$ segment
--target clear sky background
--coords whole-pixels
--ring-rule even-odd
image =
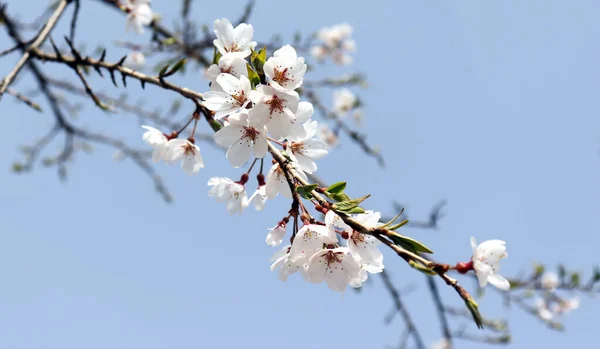
[[[433,204],[443,197],[449,201],[439,231],[404,230],[434,249],[436,260],[454,262],[470,258],[469,237],[506,239],[510,258],[503,263],[503,274],[511,277],[530,269],[534,260],[552,267],[560,262],[588,274],[599,261],[600,127],[600,4],[596,1],[398,1],[360,2],[307,0],[300,2],[259,1],[251,20],[259,41],[279,32],[287,42],[298,28],[306,33],[343,21],[354,25],[358,50],[351,68],[326,67],[312,77],[358,71],[368,74],[369,89],[357,90],[366,104],[365,133],[382,148],[388,166],[383,170],[348,141],[319,163],[319,174],[329,182],[347,179],[351,196],[373,194],[367,206],[391,214],[393,200],[407,203],[411,217],[425,217]],[[10,164],[19,159],[18,146],[31,143],[53,124],[53,115],[36,113],[5,95],[0,107],[3,129],[0,162],[0,348],[122,349],[137,348],[379,348],[396,344],[404,327],[399,318],[386,327],[382,319],[393,305],[378,276],[358,294],[349,290],[343,297],[321,285],[308,284],[296,277],[283,284],[269,269],[269,259],[275,250],[264,244],[265,233],[289,207],[282,198],[268,203],[265,213],[247,212],[241,217],[229,217],[224,206],[209,199],[206,183],[211,176],[239,176],[220,152],[203,145],[206,168],[190,178],[177,167],[158,166],[177,201],[167,206],[154,191],[151,182],[130,161],[113,162],[111,149],[97,148],[92,155],[79,154],[70,168],[68,183],[60,183],[54,170],[38,166],[32,174],[14,175]],[[484,315],[509,317],[515,348],[589,347],[596,343],[600,300],[582,297],[582,308],[565,317],[566,333],[552,332],[537,320],[515,308],[505,309],[495,291],[478,300]],[[77,43],[93,47],[123,39],[144,44],[149,38],[123,32],[125,17],[93,1],[83,1]],[[386,266],[399,286],[415,285],[418,290],[404,297],[428,344],[442,337],[422,276],[388,253]],[[139,147],[144,147],[136,118],[125,114],[106,115],[81,98],[87,107],[74,122],[124,137]],[[209,25],[218,17],[239,18],[244,1],[195,1],[194,16]],[[131,86],[129,92],[152,106],[169,105],[174,96],[152,87]],[[45,8],[47,0],[8,1],[10,12],[32,20]],[[179,2],[154,0],[153,5],[169,27],[179,11]],[[208,88],[198,72],[175,81],[202,92]],[[76,82],[72,72],[46,64],[45,72]],[[117,95],[124,91],[94,77],[94,86]],[[14,65],[17,56],[0,59],[0,75],[4,76]],[[442,286],[445,303],[460,305],[455,293]],[[24,75],[15,86],[24,92],[32,88],[32,80]],[[66,16],[54,37],[60,39],[70,18]],[[113,62],[125,52],[114,48],[107,55]],[[479,348],[483,345],[458,341],[457,348]],[[0,50],[12,44],[2,29]],[[183,109],[174,118],[181,120],[191,111]],[[469,290],[476,291],[468,279],[460,278]],[[61,142],[50,147],[50,151],[60,150]]]

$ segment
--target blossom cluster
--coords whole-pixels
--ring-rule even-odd
[[[327,155],[327,144],[319,139],[315,138],[318,128],[318,123],[311,119],[314,111],[312,103],[301,101],[297,89],[301,87],[307,67],[304,58],[298,56],[295,49],[291,45],[286,45],[277,50],[262,64],[262,81],[250,82],[249,72],[256,73],[259,67],[252,68],[247,60],[257,46],[253,38],[253,26],[243,23],[235,27],[226,19],[215,20],[214,26],[215,38],[214,44],[219,53],[218,61],[207,69],[206,75],[210,81],[210,91],[203,94],[204,100],[203,105],[214,113],[214,117],[222,122],[223,126],[214,136],[215,142],[228,149],[226,156],[233,168],[239,168],[253,158],[263,160],[267,154],[270,143],[282,145],[290,159],[297,175],[305,179],[305,173],[313,173],[318,169],[315,160]],[[291,198],[292,192],[279,164],[274,164],[265,179],[262,173],[257,176],[258,188],[249,199],[244,186],[248,180],[246,175],[236,182],[228,178],[213,178],[208,182],[212,188],[209,194],[219,201],[226,201],[229,213],[241,213],[245,207],[253,203],[255,208],[261,210],[268,199],[272,199],[280,193],[284,196]]]
[[[368,273],[380,273],[384,269],[382,253],[379,249],[380,241],[370,235],[364,235],[352,229],[336,214],[332,211],[327,211],[324,224],[306,222],[298,231],[292,240],[292,244],[284,247],[272,257],[271,271],[279,269],[279,278],[284,281],[292,274],[298,272],[307,281],[313,283],[320,283],[325,281],[328,287],[334,291],[343,292],[349,285],[356,288],[361,287],[368,277]],[[362,214],[356,214],[353,218],[364,226],[371,228],[381,225],[379,221],[381,216],[379,212],[367,211]],[[274,246],[281,244],[285,233],[286,224],[282,221],[269,231],[266,240],[267,244]],[[340,238],[346,241],[345,246],[339,244]]]
[[[580,303],[579,297],[568,298],[570,299],[564,299],[558,296],[556,292],[558,287],[560,286],[560,280],[558,275],[553,272],[545,272],[542,276],[540,282],[542,288],[545,292],[544,297],[537,298],[534,302],[534,306],[540,318],[546,321],[550,321],[558,317],[578,308]]]
[[[233,168],[239,168],[251,161],[249,168],[242,173],[238,181],[225,177],[211,177],[208,182],[210,196],[225,204],[229,214],[240,214],[250,205],[262,211],[267,201],[279,195],[295,200],[291,210],[267,234],[266,243],[271,246],[282,245],[291,217],[295,220],[290,242],[273,256],[271,270],[278,270],[280,279],[285,280],[296,272],[311,284],[324,282],[333,290],[343,292],[348,286],[359,287],[367,280],[369,273],[381,273],[384,268],[379,237],[360,233],[351,227],[330,207],[315,206],[316,210],[325,215],[323,221],[316,220],[299,201],[299,193],[294,193],[296,186],[307,182],[307,175],[318,171],[317,160],[328,154],[328,144],[316,136],[322,132],[317,122],[311,118],[315,110],[310,102],[301,101],[298,89],[302,86],[307,68],[304,58],[299,56],[292,46],[286,45],[273,52],[272,56],[267,59],[266,48],[255,51],[257,44],[253,39],[254,30],[250,24],[242,23],[234,27],[225,17],[214,22],[214,45],[218,51],[211,66],[205,72],[211,89],[202,95],[201,107],[209,113],[208,117],[217,130],[214,134],[215,143],[227,149],[226,157]],[[192,176],[205,166],[194,136],[199,116],[198,110],[182,130],[166,133],[148,126],[142,126],[146,131],[142,137],[153,149],[152,160],[172,164],[180,162],[184,171]],[[500,260],[507,257],[504,240],[490,240],[478,245],[472,238],[473,254],[470,262],[457,264],[454,269],[462,273],[474,270],[482,287],[489,283],[503,290],[509,290],[509,282],[498,274]],[[356,222],[367,229],[385,226],[380,221],[381,213],[362,210],[349,216]],[[348,91],[341,90],[333,109],[340,113],[348,112],[357,105],[357,98]],[[342,26],[323,32],[321,38],[325,43],[338,45],[352,30]],[[265,176],[263,172],[264,159],[269,152],[282,151],[287,160],[285,167],[275,160]],[[257,188],[250,197],[245,190],[251,172],[260,161],[260,169],[256,176]],[[193,128],[187,139],[180,138],[181,133],[193,123]],[[149,2],[143,0],[134,3],[132,10]],[[278,145],[283,149],[275,150]]]
[[[324,61],[327,57],[331,57],[333,62],[339,65],[347,65],[352,63],[352,57],[348,54],[356,50],[356,46],[355,42],[351,37],[353,29],[349,24],[343,23],[328,27],[326,27],[319,30],[316,36],[321,42],[318,44],[311,47],[311,53],[314,58],[320,61]]]

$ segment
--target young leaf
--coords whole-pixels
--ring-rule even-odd
[[[257,85],[261,84],[260,83],[260,79],[259,75],[255,72],[251,66],[247,62],[247,67],[248,77],[251,83],[251,86],[253,90]]]
[[[394,230],[398,229],[403,226],[407,224],[409,221],[410,220],[405,220],[401,222],[388,228],[390,230]]]
[[[308,200],[312,199],[313,195],[312,197],[311,191],[317,188],[319,184],[308,184],[310,185],[303,186],[299,186],[296,188],[296,192],[302,197]]]
[[[220,59],[222,55],[221,54],[217,49],[216,47],[214,48],[213,59],[212,64],[218,64],[218,62]]]
[[[345,213],[352,214],[360,214],[365,213],[365,210],[362,208],[357,206],[357,207],[351,209],[347,211],[345,211]]]
[[[417,240],[404,236],[394,232],[390,232],[387,236],[397,245],[401,246],[405,249],[415,253],[419,252],[428,253],[434,253],[430,249]]]
[[[332,209],[335,211],[347,212],[348,211],[355,208],[361,203],[369,197],[370,197],[370,194],[367,195],[356,199],[342,201],[332,205]]]
[[[266,61],[266,46],[262,48],[258,51],[259,52],[252,50],[251,57],[251,63],[254,68],[259,75],[263,75],[264,74],[263,67]]]
[[[413,260],[409,260],[409,262],[408,262],[411,267],[427,275],[436,275],[436,271],[435,273],[431,268],[428,268]]]
[[[469,298],[465,300],[465,303],[468,309],[471,313],[474,320],[476,324],[479,329],[483,329],[483,320],[480,313],[479,313],[477,301],[476,303],[469,295]]]
[[[326,189],[327,192],[335,194],[339,194],[343,192],[346,187],[347,182],[338,182],[333,184]]]

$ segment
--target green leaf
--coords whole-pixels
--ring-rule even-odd
[[[593,277],[593,282],[595,283],[599,281],[600,281],[600,267],[598,266],[597,265],[594,269]]]
[[[158,76],[162,78],[165,74],[168,68],[169,68],[169,64],[168,64],[164,66],[160,69],[160,70],[158,74]]]
[[[360,214],[365,213],[365,210],[363,208],[359,207],[356,207],[350,210],[344,212],[346,213],[351,214]]]
[[[409,260],[409,262],[408,262],[411,267],[427,275],[436,275],[436,271],[435,273],[431,268],[426,267],[419,263],[414,261],[415,260]]]
[[[219,121],[213,119],[210,121],[210,125],[214,132],[216,132],[220,130],[223,127]]]
[[[401,222],[388,228],[390,230],[396,230],[405,225],[409,222],[409,220],[405,220]]]
[[[262,48],[258,51],[259,52],[252,50],[251,57],[251,63],[254,68],[259,75],[263,75],[264,74],[263,67],[266,61],[266,46]]]
[[[428,253],[434,253],[431,250],[420,242],[416,240],[402,235],[392,231],[390,231],[388,235],[385,235],[389,238],[396,244],[410,251],[415,253],[419,252]]]
[[[313,195],[312,196],[311,191],[317,188],[319,184],[308,184],[310,185],[296,187],[296,192],[302,197],[308,200],[312,199]]]
[[[222,55],[221,54],[217,49],[215,46],[214,50],[212,64],[218,64],[218,62],[220,59]]]
[[[346,187],[347,183],[345,182],[338,182],[329,186],[326,190],[327,192],[335,194],[339,194],[343,192]]]
[[[333,203],[332,208],[335,212],[336,211],[346,212],[356,207],[370,196],[370,194],[367,195],[356,199],[342,201],[334,204]]]
[[[176,39],[172,37],[168,37],[170,38],[166,38],[161,41],[162,44],[165,45],[172,45],[176,43]]]
[[[578,273],[573,273],[572,272],[570,282],[568,283],[572,286],[577,287],[580,285],[580,274]]]
[[[469,311],[470,311],[474,321],[479,329],[483,329],[483,320],[480,313],[478,309],[478,304],[469,296],[465,301],[465,303]]]
[[[338,194],[335,194],[327,195],[334,200],[338,201],[339,202],[343,201],[347,201],[351,200],[349,196],[347,194],[343,193],[336,193]]]
[[[174,74],[178,71],[183,68],[187,61],[187,59],[186,58],[182,58],[176,63],[175,64],[168,72],[163,75],[166,76],[170,76]]]
[[[249,81],[250,79],[252,89],[253,89],[258,85],[260,84],[260,79],[259,75],[255,72],[251,66],[247,62],[247,67],[248,75]]]

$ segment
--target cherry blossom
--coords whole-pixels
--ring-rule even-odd
[[[452,349],[452,345],[451,344],[447,339],[443,338],[438,341],[433,343],[431,347],[431,349]]]
[[[304,264],[300,263],[293,263],[290,257],[290,252],[291,246],[287,245],[273,255],[270,261],[273,262],[270,268],[271,272],[279,268],[279,279],[283,281],[287,281],[289,275],[299,272],[304,273]]]
[[[251,118],[259,120],[267,120],[266,127],[273,138],[280,139],[287,137],[290,132],[292,124],[296,122],[296,118],[295,114],[298,110],[299,96],[295,91],[281,91],[277,90],[272,87],[263,85],[258,85],[256,90],[252,91],[251,98],[254,105],[250,113]]]
[[[311,257],[314,254],[322,249],[324,244],[331,244],[337,242],[337,238],[330,235],[327,227],[322,225],[314,224],[305,224],[297,233],[293,241],[290,253],[291,261],[304,261]]]
[[[329,147],[335,146],[337,144],[338,140],[338,136],[330,129],[328,125],[321,123],[319,126],[317,133],[317,137],[327,143]]]
[[[285,221],[281,221],[274,227],[269,229],[266,239],[266,243],[270,246],[276,246],[281,244],[285,235],[286,231],[286,223]]]
[[[500,269],[499,262],[507,257],[505,242],[501,240],[489,240],[477,245],[474,237],[471,237],[471,244],[474,252],[472,257],[473,267],[478,278],[480,287],[485,287],[488,282],[502,290],[507,291],[511,288],[508,280],[497,273]]]
[[[214,32],[217,38],[212,42],[218,50],[223,56],[227,56],[243,58],[247,57],[251,54],[251,50],[256,47],[256,42],[252,41],[253,33],[253,26],[242,22],[234,28],[230,21],[225,18],[215,20],[214,25]]]
[[[266,193],[268,198],[272,199],[280,193],[284,196],[288,198],[292,198],[292,193],[284,173],[279,164],[278,163],[273,165],[269,171],[266,181]],[[292,162],[292,166],[296,169],[296,173],[301,179],[307,180],[306,176],[301,170],[297,169],[297,164]]]
[[[362,234],[356,231],[352,230],[347,241],[348,248],[354,257],[359,261],[366,266],[373,266],[375,270],[380,269],[379,272],[381,272],[383,268],[383,255],[379,249],[380,241],[371,235]],[[367,211],[363,214],[358,214],[354,216],[354,219],[369,229],[380,225],[379,221],[381,217],[381,212]]]
[[[255,158],[263,158],[266,156],[268,147],[267,138],[267,133],[264,124],[258,124],[253,122],[249,118],[247,113],[239,113],[229,117],[229,123],[224,127],[214,134],[215,143],[228,148],[226,156],[233,167],[241,167],[249,158],[252,151]]]
[[[344,65],[352,63],[352,57],[347,53],[356,51],[356,44],[350,37],[353,30],[351,26],[344,23],[320,29],[316,37],[321,40],[322,44],[311,47],[310,51],[314,58],[322,62],[327,56],[331,56],[335,64]]]
[[[541,279],[541,286],[545,289],[549,291],[553,291],[558,287],[560,283],[559,278],[557,274],[553,272],[545,272]]]
[[[143,68],[145,64],[145,57],[143,53],[139,51],[135,50],[134,50],[127,55],[125,60],[123,63],[124,66],[129,68],[133,70],[139,70]]]
[[[551,308],[553,313],[558,315],[562,315],[579,308],[580,304],[580,299],[577,297],[576,297],[566,300],[560,300],[555,303]]]
[[[173,164],[181,160],[181,168],[189,175],[197,173],[200,169],[204,168],[203,158],[202,158],[199,147],[188,140],[180,139],[173,139],[168,141],[166,150],[163,156],[166,163]]]
[[[253,202],[256,210],[259,211],[263,210],[266,204],[266,202],[268,198],[266,191],[266,184],[261,184],[257,189],[250,198],[248,202]]]
[[[128,14],[126,21],[126,31],[133,30],[140,34],[144,33],[144,27],[150,25],[153,19],[153,14],[148,0],[128,0],[126,4],[127,8]]]
[[[221,73],[225,73],[230,74],[239,79],[242,76],[248,76],[246,61],[242,58],[238,57],[226,56],[222,56],[219,60],[217,64],[212,64],[205,72],[205,77],[209,80],[211,84],[215,82],[217,78]]]
[[[306,280],[313,283],[320,283],[325,280],[330,289],[339,292],[343,292],[352,280],[361,279],[361,269],[357,261],[351,256],[348,248],[344,247],[339,247],[334,249],[322,249],[314,254],[309,260],[306,272]]]
[[[151,146],[154,150],[152,155],[152,159],[155,163],[161,160],[167,150],[167,146],[168,140],[165,134],[160,131],[159,130],[149,126],[140,126],[148,131],[143,134],[142,139]]]
[[[265,63],[263,69],[268,83],[277,90],[294,90],[302,85],[303,79],[307,66],[304,62],[304,58],[298,57],[295,49],[291,45],[287,45],[275,51],[273,57],[270,57]]]
[[[218,85],[218,90],[209,91],[203,94],[203,105],[210,110],[215,112],[215,118],[221,118],[247,106],[250,101],[249,96],[251,91],[251,86],[250,82],[246,76],[242,75],[238,78],[231,74],[223,73],[218,75],[214,85]]]
[[[248,204],[247,194],[244,185],[225,177],[213,177],[208,180],[208,185],[212,187],[209,191],[209,196],[212,196],[216,198],[217,202],[225,202],[227,206],[227,211],[231,214],[241,214]]]
[[[538,316],[542,319],[546,321],[551,321],[554,316],[553,312],[549,309],[547,302],[542,298],[537,298],[534,302],[534,306],[537,312]]]
[[[333,110],[337,115],[341,116],[346,114],[356,106],[359,101],[353,92],[346,88],[342,88],[334,91],[333,94]]]
[[[305,125],[305,123],[309,121],[312,116],[314,112],[314,107],[310,102],[302,101],[299,102],[297,110],[295,114],[296,118],[295,122],[291,124],[290,131],[286,139],[289,141],[298,141],[307,137],[307,131]]]
[[[303,124],[306,131],[306,136],[294,142],[289,143],[287,147],[289,150],[288,154],[292,160],[297,162],[300,169],[307,173],[312,173],[317,170],[317,166],[314,160],[324,157],[328,153],[327,148],[327,144],[323,141],[314,137],[317,132],[318,124],[316,121],[310,121]]]

